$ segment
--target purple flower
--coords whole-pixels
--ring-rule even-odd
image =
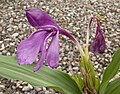
[[[36,8],[31,8],[26,10],[26,16],[30,24],[38,30],[34,32],[28,37],[28,38],[20,42],[20,43],[17,48],[17,53],[18,63],[21,64],[31,64],[35,61],[40,51],[41,53],[39,59],[34,69],[34,71],[38,71],[43,64],[45,60],[47,60],[46,61],[50,67],[54,68],[58,65],[59,59],[59,39],[58,41],[59,34],[61,34],[65,35],[75,42],[77,42],[75,38],[70,34],[57,25],[55,22],[48,14],[41,10]],[[46,47],[47,41],[51,36],[52,38],[52,39],[47,49]]]
[[[94,39],[92,43],[90,44],[89,49],[91,51],[95,53],[93,54],[102,53],[103,53],[105,49],[106,45],[105,46],[105,41],[102,31],[100,27],[100,23],[97,17],[92,17],[90,21],[89,26],[88,26],[90,30],[90,24],[91,26],[92,19],[96,19],[97,23],[96,34]]]

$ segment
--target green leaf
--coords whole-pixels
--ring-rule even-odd
[[[84,85],[82,84],[84,84],[82,78],[82,74],[76,74],[78,75],[73,74],[72,77],[74,79],[78,86],[82,94],[83,94],[83,89]]]
[[[97,94],[105,94],[105,90],[108,84],[108,81],[100,85],[99,93]]]
[[[4,56],[0,55],[0,76],[1,76],[12,79],[22,80],[27,82],[31,84],[31,85],[38,86],[53,87],[55,89],[62,91],[66,94],[81,94],[81,93],[76,83],[69,75],[65,73],[54,69],[54,70],[44,66],[37,72],[33,72],[33,67],[34,69],[35,64],[29,65],[18,65],[17,63],[17,59],[15,57],[9,56]]]
[[[89,62],[88,62],[90,70],[93,83],[94,85],[96,83],[96,79],[97,75],[95,73],[93,65],[91,61],[89,59]]]
[[[104,94],[120,94],[120,78],[117,79],[113,81],[108,84]]]
[[[95,79],[95,88],[98,94],[99,91],[100,85],[100,80],[97,76]]]
[[[104,73],[102,83],[103,83],[113,78],[116,74],[120,66],[120,49],[118,49],[115,53],[110,64],[109,64]]]

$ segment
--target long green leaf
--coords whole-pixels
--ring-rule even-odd
[[[106,90],[105,88],[105,93],[103,94],[120,94],[120,78],[117,79],[113,81],[108,84]]]
[[[37,72],[33,72],[33,67],[34,69],[35,64],[29,65],[18,65],[17,63],[17,59],[15,57],[9,56],[4,56],[0,55],[0,76],[1,76],[12,79],[22,80],[28,82],[33,85],[35,86],[39,86],[52,87],[55,89],[62,91],[66,94],[81,94],[81,93],[76,83],[69,75],[65,73],[54,69],[54,70],[44,66]]]
[[[103,83],[113,78],[116,74],[120,66],[120,49],[118,49],[115,53],[113,57],[111,62],[106,69],[103,76],[103,80],[102,83]]]
[[[99,91],[100,85],[100,80],[97,76],[95,79],[95,88],[98,94]]]
[[[99,93],[97,94],[105,94],[105,91],[107,86],[109,82],[108,81],[106,82],[101,84],[100,86]]]
[[[75,75],[77,74],[73,74],[72,77],[74,79],[78,86],[82,94],[83,94],[83,89],[84,85],[83,84],[82,75],[81,74]]]

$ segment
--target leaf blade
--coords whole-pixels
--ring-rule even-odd
[[[120,47],[115,53],[113,56],[111,63],[109,64],[105,71],[103,75],[103,78],[102,83],[103,83],[113,78],[117,72],[120,66]],[[111,72],[111,70],[112,70],[112,71]]]
[[[108,84],[106,90],[105,89],[105,94],[119,94],[120,92],[120,78],[117,79],[113,81]]]
[[[65,94],[81,94],[81,93],[75,81],[67,74],[57,70],[53,70],[44,66],[36,73],[33,72],[33,69],[35,65],[34,64],[32,65],[19,65],[15,62],[17,62],[17,59],[15,57],[9,56],[4,56],[0,55],[0,76],[2,76],[12,79],[16,79],[26,81],[35,86],[39,86],[52,87],[61,89],[62,92],[63,90]]]

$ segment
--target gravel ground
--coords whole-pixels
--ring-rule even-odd
[[[0,0],[0,54],[7,55],[15,55],[16,49],[17,46],[20,41],[24,39],[31,34],[34,30],[29,24],[24,15],[25,9],[31,7],[37,7],[42,9],[52,16],[52,18],[63,28],[67,30],[75,36],[80,42],[80,44],[84,46],[85,41],[86,31],[88,20],[91,16],[95,15],[99,16],[100,15],[102,17],[101,24],[104,34],[107,47],[104,53],[103,54],[99,54],[95,56],[91,53],[90,53],[92,61],[94,62],[96,72],[98,72],[99,76],[100,76],[103,71],[111,60],[111,58],[116,49],[120,47],[120,1],[118,0]],[[60,36],[60,60],[59,64],[58,69],[62,70],[70,74],[72,70],[75,72],[79,72],[79,67],[78,63],[77,63],[80,57],[78,50],[75,47],[72,41],[68,39],[68,38],[64,36]],[[0,94],[62,94],[53,90],[43,87],[34,87],[27,83],[22,81],[9,80],[5,78],[1,77],[0,78]],[[95,34],[95,32],[91,32],[91,40]],[[95,25],[93,23],[93,28],[91,31],[95,29]],[[117,78],[120,74],[120,73],[118,73]]]

